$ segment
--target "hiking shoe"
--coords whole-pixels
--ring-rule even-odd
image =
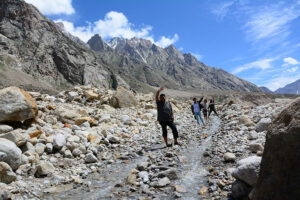
[[[167,147],[172,147],[174,145],[171,144],[167,144]]]
[[[174,143],[174,145],[181,146],[180,143],[176,142],[178,143]]]

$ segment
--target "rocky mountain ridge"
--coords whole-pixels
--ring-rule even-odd
[[[160,76],[167,81],[166,86],[170,88],[176,88],[180,87],[187,88],[198,88],[202,90],[224,90],[262,92],[259,88],[253,84],[232,75],[221,69],[209,67],[198,61],[191,53],[183,53],[171,45],[165,48],[160,47],[148,40],[139,38],[126,39],[120,38],[114,38],[107,42],[108,46],[118,54],[139,61],[146,66],[143,68],[147,68],[156,73],[145,80],[148,84],[155,86],[160,86],[154,81],[150,81]],[[88,42],[93,50],[101,53],[104,49],[93,48],[93,43],[105,43],[99,35],[93,37],[93,41],[91,40]],[[146,75],[143,73],[139,73],[136,78],[141,79]],[[98,41],[95,40],[96,37]]]
[[[87,43],[94,51],[90,49],[79,40],[65,31],[61,24],[56,24],[44,16],[33,6],[26,3],[22,0],[0,0],[0,64],[4,70],[0,71],[3,78],[0,82],[1,87],[15,85],[25,88],[59,89],[68,87],[72,85],[93,85],[98,87],[113,88],[120,86],[139,91],[152,91],[154,87],[163,86],[174,89],[198,89],[202,91],[227,91],[261,92],[257,86],[228,73],[221,69],[207,67],[190,54],[183,54],[172,45],[166,48],[161,48],[147,40],[135,38],[128,40],[120,38],[114,38],[106,44],[100,37],[95,36]],[[16,80],[22,73],[28,76],[23,84]]]
[[[266,93],[275,93],[273,92],[268,88],[263,86],[259,88],[261,89],[261,90]]]
[[[277,89],[275,92],[275,93],[280,94],[300,94],[300,79],[296,81],[285,86],[285,87]]]

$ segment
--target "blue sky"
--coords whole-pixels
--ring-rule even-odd
[[[86,41],[97,32],[106,40],[116,36],[125,38],[140,37],[148,39],[163,47],[172,44],[182,51],[192,53],[201,61],[209,66],[221,68],[242,78],[261,86],[266,86],[273,90],[300,79],[300,0],[276,1],[272,0],[164,0],[35,0],[25,0],[33,4],[50,19],[63,22],[67,31]]]

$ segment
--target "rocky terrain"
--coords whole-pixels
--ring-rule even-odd
[[[149,41],[136,38],[129,40],[114,38],[106,44],[97,34],[86,44],[66,31],[61,23],[57,24],[43,16],[35,7],[26,3],[22,0],[0,0],[0,87],[2,88],[13,85],[38,91],[44,91],[48,93],[52,90],[58,90],[65,89],[74,85],[93,85],[98,87],[113,88],[120,86],[138,91],[148,92],[153,90],[152,86],[160,86],[163,82],[165,87],[176,89],[181,88],[197,88],[201,90],[226,91],[243,91],[262,92],[259,88],[253,84],[239,78],[220,69],[208,67],[190,54],[184,54],[171,45],[166,48],[161,48]],[[24,73],[25,81],[19,81]]]
[[[165,48],[160,47],[148,40],[137,38],[128,39],[118,38],[114,38],[106,43],[102,39],[99,35],[94,35],[88,42],[89,46],[95,51],[98,52],[99,57],[106,60],[106,61],[110,66],[114,66],[116,61],[118,64],[117,72],[122,67],[122,74],[120,74],[129,84],[133,84],[131,80],[138,80],[138,81],[149,85],[158,87],[163,83],[165,87],[174,89],[183,88],[196,88],[203,91],[220,91],[224,90],[231,91],[261,92],[260,88],[251,83],[241,79],[221,69],[209,67],[198,61],[191,53],[183,53],[175,48],[173,45]],[[117,61],[117,57],[110,54],[116,54],[122,57]],[[109,58],[115,58],[113,61],[106,59]],[[110,56],[106,56],[109,51]]]
[[[172,103],[175,114],[175,119],[180,135],[179,141],[181,145],[165,149],[162,140],[160,127],[156,120],[156,112],[153,94],[135,94],[123,88],[119,88],[115,91],[87,86],[80,86],[68,91],[64,91],[55,96],[33,92],[28,93],[15,87],[6,88],[0,91],[0,199],[162,199],[245,199],[253,197],[255,187],[259,174],[259,170],[264,148],[266,132],[271,121],[292,100],[286,99],[277,99],[271,103],[259,106],[250,106],[241,103],[229,102],[216,102],[220,117],[212,116],[205,127],[197,126],[190,112],[190,102],[186,100],[169,99]],[[296,133],[299,129],[293,129],[298,122],[292,120],[289,129]],[[296,120],[298,115],[283,115]],[[298,109],[299,101],[291,107]],[[287,109],[284,113],[291,113]]]
[[[260,87],[261,90],[266,93],[273,93],[269,88],[265,87]]]

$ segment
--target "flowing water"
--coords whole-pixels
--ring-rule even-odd
[[[179,178],[174,184],[179,185],[185,189],[186,189],[186,193],[182,193],[182,199],[186,199],[190,200],[199,199],[199,192],[202,186],[206,184],[205,181],[204,176],[208,173],[202,163],[203,154],[206,149],[209,148],[212,142],[212,138],[213,134],[219,130],[220,122],[219,118],[213,117],[212,119],[213,123],[211,124],[205,129],[198,134],[203,135],[207,135],[207,138],[200,142],[192,139],[187,150],[182,153],[182,156],[185,158],[183,164],[181,172]]]
[[[204,177],[207,173],[202,163],[203,154],[206,149],[210,147],[213,134],[219,129],[220,121],[217,117],[212,117],[211,122],[205,129],[200,129],[196,127],[191,127],[195,125],[188,124],[187,128],[196,134],[187,135],[189,142],[188,148],[179,153],[178,153],[182,160],[183,165],[179,169],[179,179],[173,183],[186,189],[186,193],[182,193],[182,199],[192,200],[201,198],[198,194],[203,184],[205,186],[205,181]],[[115,185],[126,178],[130,172],[130,170],[136,167],[140,163],[147,160],[147,156],[142,156],[131,160],[127,163],[123,163],[122,161],[117,162],[103,168],[103,171],[96,175],[94,174],[89,175],[87,179],[90,181],[90,185],[87,187],[70,188],[69,190],[47,196],[46,198],[50,200],[55,199],[67,199],[78,200],[87,199],[91,200],[102,199],[112,199],[111,193],[114,189]],[[153,148],[148,151],[160,151],[161,148],[153,145]],[[174,197],[161,196],[161,199],[174,199]],[[198,138],[206,134],[206,138],[199,141]],[[199,137],[195,137],[195,135],[199,135]]]

